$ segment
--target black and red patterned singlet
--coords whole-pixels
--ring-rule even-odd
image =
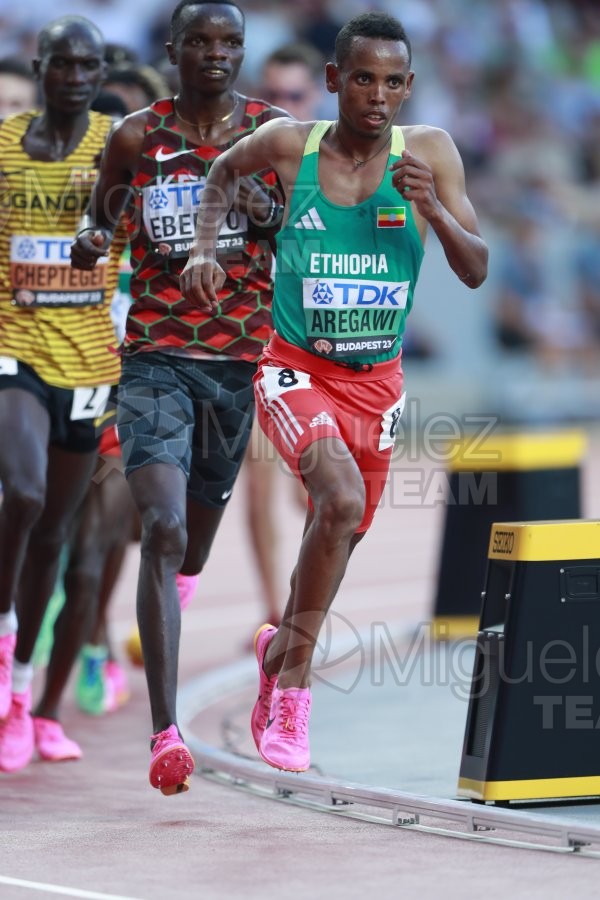
[[[195,231],[197,209],[212,161],[231,145],[273,117],[272,107],[262,101],[246,98],[244,116],[232,140],[221,147],[200,146],[190,143],[180,129],[171,98],[158,101],[150,107],[139,168],[132,184],[134,192],[128,223],[132,268],[131,293],[134,301],[128,316],[123,352],[169,348],[191,349],[221,354],[249,361],[256,361],[271,333],[271,257],[263,242],[253,237],[245,214],[230,210],[218,239],[218,261],[228,275],[219,296],[219,314],[206,314],[183,298],[179,289],[179,276],[186,262]],[[275,185],[275,175],[271,171],[260,178],[268,188]]]

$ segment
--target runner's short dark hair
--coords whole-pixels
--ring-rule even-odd
[[[369,12],[356,16],[343,26],[336,37],[335,46],[336,63],[339,67],[344,64],[350,52],[352,43],[355,38],[362,37],[402,42],[406,46],[410,63],[412,56],[410,41],[403,26],[399,20],[390,15],[380,12]]]
[[[240,13],[245,26],[245,16],[243,11],[239,5],[233,0],[181,0],[172,12],[170,26],[172,40],[180,32],[179,24],[183,11],[189,7],[203,6],[208,5],[225,5],[235,7]]]

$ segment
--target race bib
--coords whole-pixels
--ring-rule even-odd
[[[303,304],[308,342],[315,352],[332,358],[373,355],[389,352],[396,343],[404,320],[410,282],[396,283],[346,278],[321,277],[303,279]]]
[[[141,190],[144,227],[149,237],[159,254],[172,259],[187,258],[196,232],[197,211],[206,182],[206,177],[198,178],[183,174],[156,179],[156,183]],[[248,216],[231,208],[217,238],[217,252],[224,253],[234,250],[242,250],[246,244],[248,228]]]
[[[44,235],[12,235],[10,250],[10,273],[13,305],[24,307],[73,307],[97,305],[104,302],[106,286],[107,258],[101,257],[93,271],[85,271],[72,268],[70,264],[70,249],[73,238]]]
[[[18,362],[16,359],[8,357],[0,357],[0,375],[16,375],[18,372]]]
[[[398,426],[405,404],[406,394],[404,393],[396,403],[383,413],[381,421],[381,433],[378,448],[380,452],[394,447],[395,441],[397,436]]]
[[[110,385],[103,385],[96,387],[83,387],[75,388],[73,392],[73,400],[70,417],[71,421],[90,419],[94,419],[102,415],[106,407],[110,392]]]
[[[311,387],[309,374],[287,367],[264,366],[262,369],[262,383],[267,400],[271,400],[291,390],[308,389]]]

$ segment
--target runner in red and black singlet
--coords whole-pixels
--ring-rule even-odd
[[[245,212],[231,209],[219,238],[219,256],[228,276],[221,294],[220,316],[209,315],[181,299],[176,278],[184,266],[195,230],[196,211],[212,161],[223,150],[273,117],[273,108],[264,102],[240,97],[241,118],[231,139],[219,147],[198,145],[188,139],[171,99],[160,100],[148,109],[139,168],[132,182],[135,191],[129,229],[133,272],[131,287],[134,303],[127,324],[125,351],[175,347],[221,353],[255,362],[271,332],[271,260]],[[275,185],[275,175],[270,171],[261,179],[267,189]]]
[[[244,53],[244,15],[236,3],[182,0],[172,14],[169,59],[179,68],[180,94],[127,117],[114,131],[107,145],[90,207],[89,220],[72,247],[72,265],[91,271],[109,246],[115,224],[127,202],[128,207],[133,276],[118,403],[119,434],[127,478],[142,520],[142,546],[137,612],[153,720],[150,783],[167,795],[186,790],[194,762],[176,726],[177,652],[180,624],[177,578],[196,578],[206,561],[226,504],[230,497],[249,436],[254,407],[252,379],[263,346],[271,332],[271,256],[257,222],[272,226],[276,209],[275,175],[245,179],[219,236],[219,258],[227,274],[216,311],[207,312],[182,297],[178,283],[195,231],[195,214],[212,161],[263,122],[286,113],[262,102],[241,96],[233,88]]]

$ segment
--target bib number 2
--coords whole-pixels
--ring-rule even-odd
[[[102,415],[106,407],[110,391],[110,385],[103,385],[96,387],[85,387],[75,388],[73,392],[73,401],[70,418],[72,421],[90,419],[94,419]]]

